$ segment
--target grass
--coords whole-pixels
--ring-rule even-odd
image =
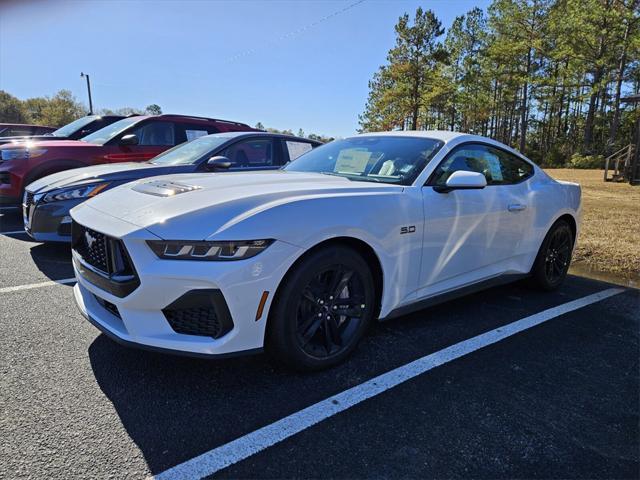
[[[583,220],[574,259],[592,270],[607,273],[619,274],[637,279],[640,275],[640,186],[632,186],[626,183],[603,182],[603,170],[555,169],[546,169],[547,173],[557,180],[565,180],[580,183],[582,190]]]

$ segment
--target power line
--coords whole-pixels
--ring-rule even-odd
[[[239,59],[253,54],[268,47],[301,34],[308,30],[313,28],[322,23],[344,13],[353,8],[366,1],[367,0],[359,0],[349,5],[348,5],[341,9],[333,12],[311,23],[292,31],[282,35],[273,40],[261,45],[260,47],[249,49],[239,53],[222,62],[224,63],[233,63]]]

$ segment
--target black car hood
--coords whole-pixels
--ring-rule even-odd
[[[28,191],[35,193],[47,193],[55,190],[101,182],[111,182],[113,186],[148,177],[178,173],[191,173],[196,171],[196,165],[164,166],[160,166],[149,163],[126,162],[128,163],[107,164],[68,170],[56,173],[35,181],[27,187]]]

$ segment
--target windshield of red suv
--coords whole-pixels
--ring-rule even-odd
[[[51,135],[58,137],[68,137],[77,131],[81,129],[99,117],[93,116],[86,116],[78,119],[52,132]]]
[[[118,135],[132,125],[140,121],[140,117],[129,117],[113,123],[82,138],[83,141],[99,145],[103,145],[110,140]]]

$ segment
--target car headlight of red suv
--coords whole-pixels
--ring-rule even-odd
[[[48,149],[34,148],[12,148],[8,149],[2,149],[0,154],[0,158],[4,161],[35,158],[40,156],[46,153]]]

